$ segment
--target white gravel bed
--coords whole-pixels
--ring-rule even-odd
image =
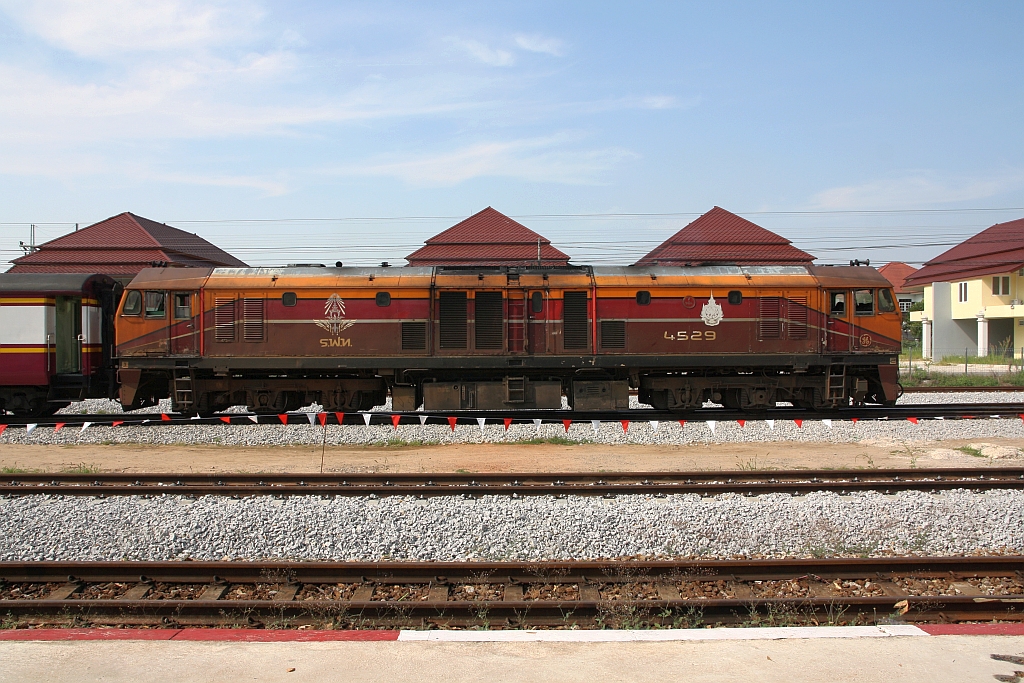
[[[957,490],[934,494],[904,491],[896,495],[818,493],[797,497],[781,494],[746,497],[730,494],[707,498],[691,494],[656,498],[648,496],[592,497],[485,497],[474,500],[448,496],[421,500],[405,496],[384,498],[254,497],[239,499],[208,496],[194,499],[182,496],[89,498],[50,496],[0,498],[0,561],[202,560],[312,560],[375,561],[385,559],[419,561],[592,559],[634,556],[731,558],[737,556],[783,557],[840,555],[1020,553],[1024,550],[1024,492],[1004,490],[979,493]]]

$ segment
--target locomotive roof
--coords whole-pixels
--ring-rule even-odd
[[[86,290],[90,290],[97,285],[113,286],[116,282],[105,274],[79,273],[1,273],[0,278],[0,292],[38,293],[61,294],[80,294]]]

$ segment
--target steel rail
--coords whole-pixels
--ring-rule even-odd
[[[1024,387],[1007,385],[995,386],[988,385],[984,386],[920,386],[908,387],[904,386],[902,390],[904,394],[925,393],[931,394],[942,393],[987,393],[1024,392]]]
[[[120,425],[145,426],[188,425],[266,425],[300,425],[321,426],[321,418],[328,425],[381,425],[394,426],[394,417],[403,425],[420,425],[422,417],[430,425],[448,425],[452,419],[456,424],[477,426],[481,418],[493,425],[501,425],[506,418],[515,424],[530,424],[536,420],[556,424],[569,421],[583,424],[595,420],[601,422],[640,421],[683,421],[687,422],[781,420],[850,420],[935,419],[1015,418],[1024,415],[1024,403],[987,403],[983,404],[919,404],[890,407],[878,406],[860,406],[827,411],[817,411],[787,407],[773,408],[761,411],[746,411],[721,408],[707,408],[686,412],[639,409],[620,411],[525,410],[491,411],[458,410],[448,411],[401,412],[367,411],[336,413],[287,413],[285,422],[276,414],[229,413],[215,416],[190,418],[170,413],[82,414],[52,416],[44,419],[29,419],[13,416],[0,416],[0,423],[10,427],[27,426],[81,425],[88,422],[92,425],[108,425],[115,421]]]
[[[0,495],[13,496],[48,495],[81,496],[223,495],[241,496],[264,495],[287,496],[474,496],[590,496],[696,494],[702,495],[787,493],[797,495],[818,491],[846,493],[869,491],[888,493],[911,490],[934,492],[958,489],[981,491],[1000,489],[1024,489],[1024,467],[927,469],[742,471],[507,473],[333,473],[207,474],[113,473],[91,474],[45,473],[0,474]]]
[[[867,623],[898,618],[908,621],[1024,620],[1024,559],[1020,556],[980,557],[914,557],[849,559],[659,561],[398,563],[178,562],[0,562],[0,610],[12,624],[233,625],[292,627],[313,624],[342,628],[481,626],[512,628],[535,626],[699,625],[703,624],[758,623],[783,615],[788,623],[846,622]]]

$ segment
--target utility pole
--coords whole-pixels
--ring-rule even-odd
[[[30,239],[28,245],[23,241],[18,242],[20,247],[27,255],[33,253],[39,248],[36,245],[35,232],[36,226],[32,223],[30,226]]]

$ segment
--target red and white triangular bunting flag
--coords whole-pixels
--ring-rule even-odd
[[[620,420],[624,433],[628,433],[629,423],[630,425],[630,420]]]
[[[593,430],[596,435],[598,433],[600,428],[601,422],[600,420],[591,420]]]
[[[116,427],[121,425],[125,423],[122,421],[113,421],[111,425],[111,427]]]
[[[372,415],[372,414],[368,412],[361,412],[361,414],[364,420],[365,425],[369,427]]]
[[[425,425],[425,423],[428,418],[428,416],[424,415],[419,415],[419,422],[420,420],[421,427]]]
[[[773,431],[775,426],[775,420],[765,420],[766,424],[768,425],[769,429]]]
[[[571,419],[566,419],[562,421],[563,423],[564,429],[566,433],[568,432],[571,425],[572,421]]]
[[[393,425],[395,431],[397,431],[401,417],[401,416],[397,414],[393,414],[392,413],[391,418]]]
[[[7,429],[8,425],[6,424],[0,424],[0,434],[1,436],[6,429]]]
[[[248,419],[254,423],[259,425],[259,417],[256,415],[247,415]]]
[[[853,417],[855,418],[851,418],[851,422],[854,424],[856,424],[859,420],[859,418]]]
[[[447,420],[450,426],[452,432],[456,431],[455,430],[456,425],[457,421],[457,417],[448,417]]]
[[[482,434],[484,433],[484,428],[486,420],[486,418],[477,418],[477,421]]]
[[[802,428],[803,423],[803,419],[796,419],[792,421],[797,425],[798,428]]]
[[[87,428],[93,424],[92,422],[84,422],[80,430],[80,434],[84,432]],[[1,430],[0,430],[1,433],[3,431]]]
[[[280,420],[283,425],[287,425],[288,423],[288,415],[286,414],[279,414],[278,416]]]
[[[161,420],[164,421],[171,421],[171,417],[167,414],[161,414]]]
[[[327,422],[328,414],[325,412],[320,412],[316,414],[320,426],[325,427]]]
[[[504,418],[503,420],[506,433],[509,429],[512,423],[512,418]]]
[[[220,419],[223,422],[227,424],[231,424],[231,417],[229,416],[221,416]]]
[[[306,413],[307,417],[308,420],[310,425],[314,425],[316,420],[316,413],[309,412],[311,413]]]
[[[540,434],[541,429],[542,421],[541,419],[533,419],[533,423],[534,423],[536,428],[537,434]]]
[[[26,424],[26,436],[30,435],[36,428],[37,427],[37,423]]]
[[[199,415],[195,415],[191,417],[190,420],[197,420],[201,419],[201,416]]]
[[[907,420],[913,424],[917,425],[918,423],[918,418],[916,417],[908,417]]]
[[[822,419],[821,421],[827,428],[831,429],[832,427],[832,420],[830,419]]]
[[[742,429],[745,425],[746,420],[736,420],[736,421]]]
[[[707,423],[706,423],[712,435],[714,435],[716,430],[717,421],[713,420],[708,420]]]
[[[1020,414],[1019,416],[1022,420],[1023,422],[1024,420],[1024,414]]]
[[[60,423],[56,423],[54,427],[54,433],[56,433],[60,431],[65,425],[65,423],[61,422]]]
[[[649,421],[653,431],[657,433],[660,423],[660,421],[652,420],[653,421]]]
[[[681,428],[684,428],[686,423],[686,420],[678,420],[679,424],[680,424]]]

